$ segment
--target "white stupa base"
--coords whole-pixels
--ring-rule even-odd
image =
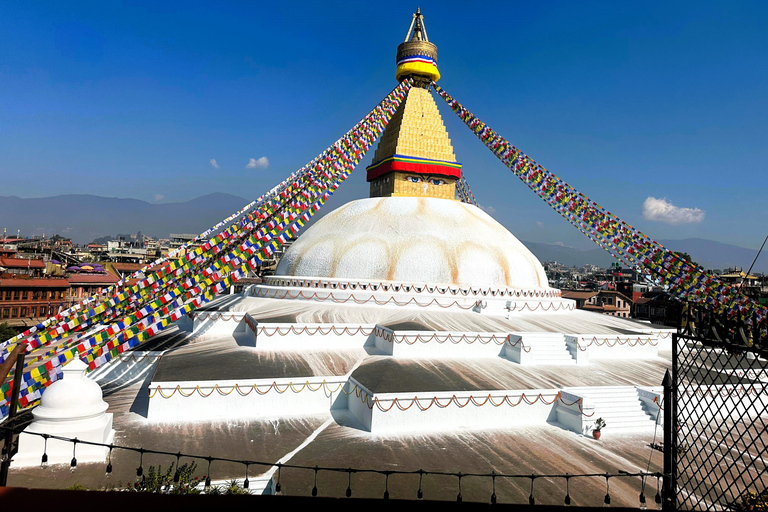
[[[592,420],[592,394],[572,392],[565,401],[559,393],[562,389],[509,389],[478,392],[455,391],[436,393],[432,392],[372,393],[349,375],[321,375],[230,380],[223,372],[220,379],[198,380],[161,379],[150,383],[148,419],[153,422],[176,422],[204,420],[213,417],[231,419],[293,417],[344,410],[353,415],[364,429],[375,433],[466,428],[491,428],[509,425],[527,425],[557,422],[569,429],[580,433]],[[290,354],[296,351],[365,349],[368,353],[400,359],[454,359],[458,360],[503,359],[525,366],[580,366],[604,359],[655,359],[658,355],[658,333],[611,334],[566,334],[554,332],[506,332],[424,331],[393,329],[379,324],[323,323],[260,323],[246,313],[201,312],[194,317],[193,333],[212,332],[233,337],[241,345],[239,336],[252,337],[248,350]],[[631,412],[641,426],[650,426],[656,394],[648,394],[646,406],[633,385],[620,389],[624,394],[617,410],[602,408],[597,414]]]
[[[364,305],[422,309],[461,311],[504,316],[519,313],[551,313],[575,310],[575,301],[562,298],[560,290],[545,288],[525,288],[463,287],[449,284],[437,285],[423,283],[359,280],[353,281],[329,278],[304,278],[271,276],[264,279],[265,283],[249,288],[248,293],[255,297],[275,299],[312,301],[333,304]]]
[[[38,421],[26,428],[19,438],[19,451],[13,459],[13,466],[31,466],[40,465],[43,453],[48,453],[48,464],[70,464],[73,457],[73,443],[48,438],[47,443],[44,438],[31,433],[41,433],[73,439],[108,444],[113,442],[115,432],[112,428],[113,414],[107,413],[100,417],[69,422],[65,424],[43,421]],[[106,462],[109,448],[78,443],[74,452],[78,464],[88,462]]]

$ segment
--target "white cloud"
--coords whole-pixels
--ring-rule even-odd
[[[705,212],[698,208],[685,208],[675,206],[664,198],[660,199],[650,196],[643,202],[643,217],[648,220],[663,222],[670,224],[695,223],[701,222],[705,216]]]
[[[165,197],[164,195],[160,194],[155,194],[154,196],[154,200],[156,201],[160,201],[164,199]]]
[[[268,168],[269,164],[269,160],[265,155],[257,159],[251,157],[249,161],[245,168],[252,169],[264,169]]]
[[[210,163],[213,168],[218,169],[219,169],[219,165],[216,160],[216,159],[211,158],[213,159],[210,159]]]
[[[492,206],[486,206],[478,204],[479,208],[489,214],[489,215],[493,215],[497,210]]]

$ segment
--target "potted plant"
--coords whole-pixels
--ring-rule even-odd
[[[594,426],[592,430],[592,434],[594,439],[599,440],[601,436],[601,430],[606,426],[606,422],[602,418],[598,418],[595,422]]]

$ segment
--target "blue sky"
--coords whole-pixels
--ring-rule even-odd
[[[212,192],[230,193],[251,199],[275,184],[333,142],[394,87],[395,49],[405,36],[416,2],[359,3],[169,2],[4,2],[0,11],[0,194],[34,198],[74,192],[137,198],[153,202],[177,202]],[[509,2],[498,4],[420,1],[430,39],[438,45],[442,86],[495,130],[544,166],[654,239],[700,237],[757,249],[768,230],[766,207],[768,195],[768,67],[766,63],[768,4],[757,2]],[[593,245],[539,200],[488,151],[438,98],[438,105],[475,196],[488,211],[521,239],[589,248]],[[371,153],[326,208],[368,195],[363,166],[370,164]]]

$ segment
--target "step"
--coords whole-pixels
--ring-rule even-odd
[[[561,354],[568,357],[571,357],[570,352],[564,349],[548,349],[542,350],[538,347],[533,347],[530,353],[533,355],[557,355]]]
[[[576,362],[571,358],[566,355],[554,354],[549,355],[538,355],[533,357],[534,360],[543,362],[554,361],[561,361],[565,362],[569,361]]]
[[[605,420],[606,424],[605,428],[619,429],[624,428],[650,428],[654,427],[655,423],[654,422],[640,419],[635,419],[633,420],[612,420],[614,421]]]
[[[546,353],[542,354],[540,353],[532,354],[532,358],[537,361],[545,362],[552,361],[569,361],[575,364],[575,360],[567,353]]]
[[[629,419],[642,419],[649,420],[648,415],[643,412],[639,411],[620,411],[622,412],[604,411],[600,412],[596,407],[593,417],[597,416],[602,418],[607,421],[610,419],[617,420],[617,421]]]
[[[637,392],[636,388],[632,387],[613,387],[609,388],[599,388],[593,389],[575,390],[586,395],[593,396],[609,396],[618,394],[629,395],[637,396]]]
[[[543,360],[545,361],[536,360],[531,364],[538,366],[544,366],[548,365],[555,366],[576,365],[576,362],[572,360],[568,361],[569,360]]]
[[[533,346],[530,353],[535,354],[562,354],[570,356],[570,352],[564,347],[543,347]]]
[[[585,397],[587,401],[597,407],[613,409],[614,408],[636,408],[641,411],[642,407],[642,404],[638,398],[634,397],[623,397],[617,396],[609,399],[595,399],[591,397]]]
[[[594,407],[594,414],[592,418],[603,418],[607,423],[606,428],[626,430],[631,429],[644,429],[654,427],[655,421],[646,411],[638,395],[637,389],[633,386],[609,386],[605,387],[594,387],[568,388],[567,391],[583,397]]]
[[[521,337],[524,343],[542,343],[561,342],[565,342],[565,338],[563,334],[545,335],[536,334],[514,333],[510,333]]]

